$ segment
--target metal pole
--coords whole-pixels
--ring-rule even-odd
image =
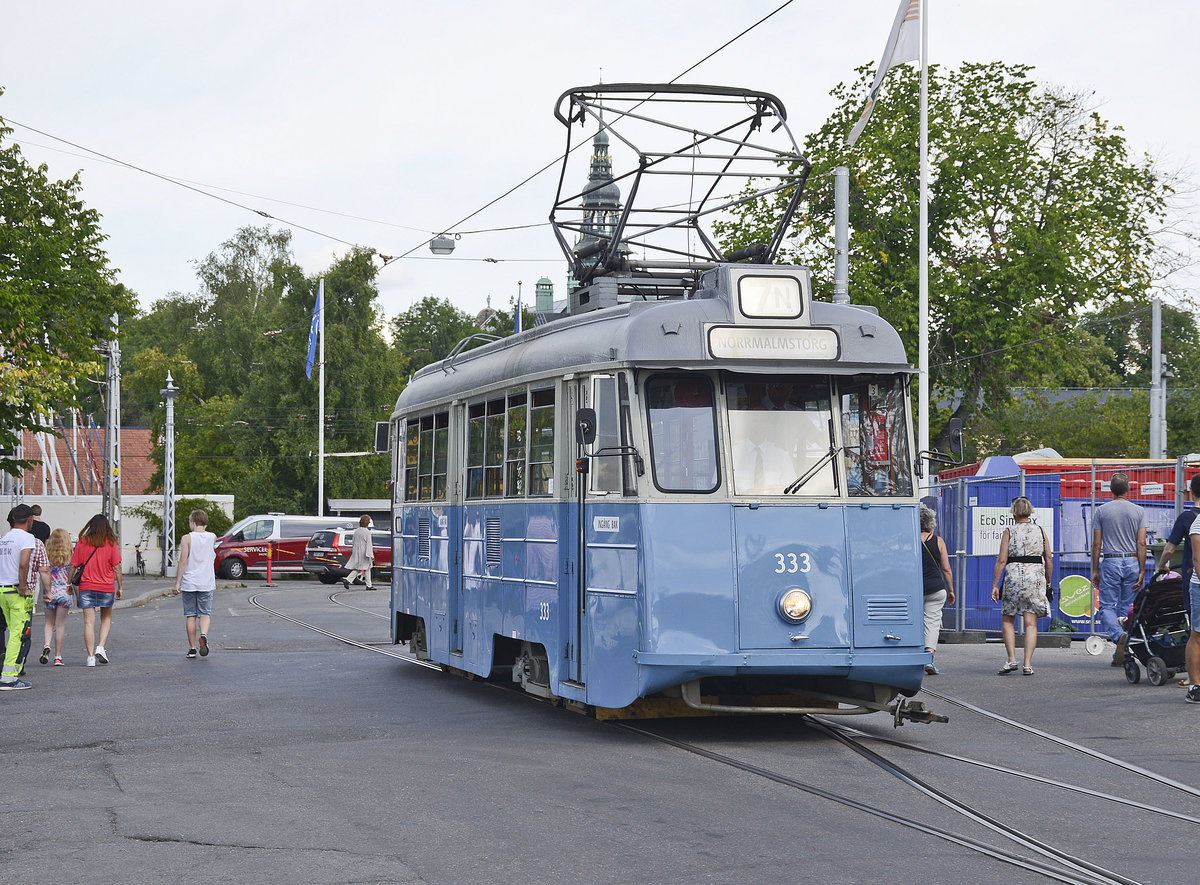
[[[317,516],[323,516],[324,490],[324,425],[325,403],[325,328],[324,317],[325,313],[324,282],[322,277],[319,281],[318,301],[320,305],[318,327],[319,371],[319,407],[318,430],[318,481]]]
[[[106,488],[106,509],[119,545],[121,537],[121,492],[120,479],[121,457],[120,446],[121,438],[120,397],[120,352],[117,334],[119,323],[119,316],[115,313],[112,318],[112,327],[113,337],[109,344],[109,353],[107,435],[108,439],[105,490]]]
[[[850,303],[848,291],[848,202],[849,198],[848,167],[840,166],[834,169],[835,197],[835,269],[833,299],[833,303]]]
[[[1162,367],[1161,340],[1161,300],[1156,297],[1152,299],[1152,357],[1150,395],[1150,447],[1149,458],[1154,459],[1164,459],[1166,446],[1164,430],[1165,418],[1165,397],[1163,391],[1164,382]]]
[[[966,551],[965,546],[968,528],[968,507],[966,495],[966,477],[958,477],[958,486],[959,531],[956,546],[956,564],[958,576],[956,582],[958,588],[956,606],[956,614],[957,630],[961,633],[965,631],[965,598],[966,578],[965,573]]]
[[[159,391],[166,403],[166,417],[164,437],[164,479],[162,555],[162,575],[166,577],[174,577],[177,563],[175,555],[175,464],[174,441],[174,402],[180,390],[173,383],[172,374],[168,371],[165,388]]]
[[[928,70],[928,0],[921,0],[921,35],[920,120],[919,130],[920,150],[919,272],[919,394],[920,434],[919,451],[927,452],[930,448],[929,409],[930,401],[928,289],[928,106],[927,90]],[[923,472],[923,477],[929,477],[928,465]],[[923,478],[922,483],[928,483],[928,479]]]

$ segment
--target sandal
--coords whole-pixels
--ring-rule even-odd
[[[1030,666],[1022,666],[1022,674],[1026,676],[1034,674],[1034,669]]]
[[[1007,675],[1018,670],[1018,665],[1015,661],[1005,662],[1003,667],[998,671],[998,675]]]

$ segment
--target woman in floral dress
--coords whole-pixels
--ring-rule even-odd
[[[1037,619],[1051,614],[1047,594],[1053,568],[1052,554],[1046,533],[1032,521],[1033,507],[1028,498],[1020,495],[1012,503],[1013,524],[1004,530],[994,572],[992,598],[1001,603],[1002,636],[1007,656],[999,675],[1007,675],[1017,670],[1015,646],[1015,619],[1018,614],[1023,616],[1025,631],[1022,674],[1033,675],[1032,657],[1037,641]],[[1001,575],[1004,574],[1003,593],[1000,588]]]

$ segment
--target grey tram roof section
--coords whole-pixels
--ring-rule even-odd
[[[724,265],[706,273],[700,289],[688,299],[629,302],[585,313],[564,317],[420,368],[398,398],[393,418],[424,408],[523,383],[575,373],[583,374],[629,366],[652,369],[712,370],[717,367],[752,374],[793,373],[847,375],[869,372],[882,374],[914,372],[897,331],[870,306],[811,301],[806,297],[802,321],[749,320],[738,313],[730,297],[740,276],[802,276],[804,292],[808,291],[807,268],[786,266]],[[799,326],[834,330],[840,347],[835,359],[715,359],[709,354],[707,330],[713,326],[741,327],[749,330]]]

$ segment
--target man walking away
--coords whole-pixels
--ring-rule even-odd
[[[1129,481],[1124,473],[1115,473],[1108,484],[1114,499],[1102,506],[1095,512],[1091,555],[1092,563],[1092,583],[1099,595],[1099,617],[1101,628],[1117,646],[1111,666],[1123,666],[1126,635],[1118,621],[1118,613],[1124,614],[1143,582],[1146,553],[1147,519],[1143,508],[1127,500]]]
[[[51,527],[41,519],[42,514],[42,510],[41,506],[34,503],[31,507],[33,518],[29,531],[32,535],[44,544],[48,541],[51,531]]]
[[[32,518],[32,511],[27,505],[21,504],[13,508],[8,517],[11,528],[0,540],[0,607],[8,624],[9,636],[0,676],[0,690],[17,690],[31,688],[31,684],[18,678],[24,663],[24,655],[28,650],[27,639],[31,623],[34,600],[33,589],[27,581],[31,557],[37,541],[28,531]]]

